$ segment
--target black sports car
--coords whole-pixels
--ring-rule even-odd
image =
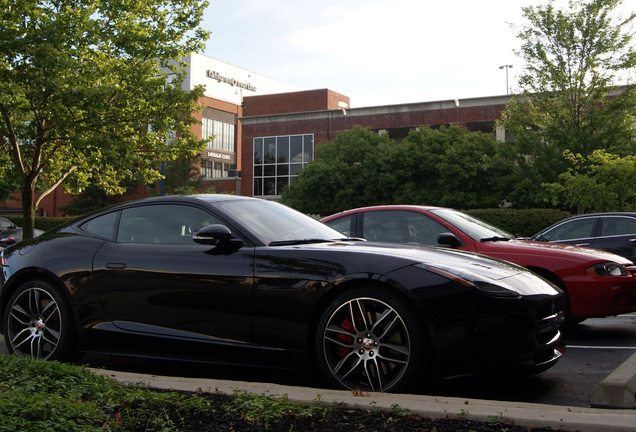
[[[553,366],[560,356],[561,292],[525,269],[509,263],[463,252],[431,248],[383,245],[345,237],[320,222],[275,202],[226,194],[151,198],[104,210],[36,238],[7,247],[1,252],[0,325],[10,352],[48,359],[70,359],[85,352],[290,368],[317,366],[329,383],[337,387],[370,391],[397,391],[416,381],[416,376],[494,370],[539,372]]]

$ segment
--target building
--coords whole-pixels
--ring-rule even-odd
[[[189,90],[200,84],[205,86],[204,96],[200,102],[204,107],[201,112],[192,114],[201,122],[192,131],[201,138],[215,137],[201,155],[201,172],[205,182],[213,184],[217,190],[242,195],[270,198],[278,197],[283,186],[290,183],[314,156],[314,148],[321,142],[334,139],[338,133],[359,125],[381,133],[388,133],[391,138],[398,141],[407,135],[409,130],[423,126],[459,125],[473,131],[494,132],[494,126],[510,96],[506,96],[425,102],[409,104],[354,108],[348,97],[328,89],[305,90],[201,54],[192,54],[187,58],[188,68],[183,90]],[[69,203],[73,198],[59,189],[43,200],[38,213],[54,217],[62,215],[58,208]],[[0,212],[15,212],[20,209],[20,202],[12,201],[0,205]],[[504,131],[497,131],[497,139],[506,140]]]

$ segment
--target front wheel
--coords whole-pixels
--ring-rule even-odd
[[[11,296],[3,314],[4,320],[3,327],[5,331],[5,342],[9,351],[19,356],[29,356],[46,360],[63,360],[70,352],[72,324],[70,312],[65,301],[51,285],[43,281],[32,281],[24,284]]]
[[[316,339],[316,348],[318,364],[325,377],[335,386],[346,389],[379,392],[400,391],[413,382],[413,378],[425,368],[423,352],[424,341],[419,323],[414,318],[414,314],[399,301],[378,288],[350,290],[336,298],[327,308],[322,315],[318,325]]]

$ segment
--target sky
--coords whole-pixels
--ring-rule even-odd
[[[516,76],[523,68],[523,61],[513,52],[522,45],[516,34],[523,23],[522,6],[544,5],[548,0],[365,0],[211,0],[200,26],[212,32],[203,54],[306,90],[327,88],[350,97],[351,108],[505,95],[508,89],[517,88]],[[567,5],[566,0],[557,0],[555,5]],[[513,67],[500,69],[505,64]]]

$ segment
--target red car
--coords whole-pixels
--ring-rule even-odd
[[[417,245],[449,247],[474,252],[509,261],[528,268],[558,286],[567,294],[569,301],[567,316],[570,323],[580,322],[587,318],[619,315],[636,311],[636,266],[626,258],[599,250],[568,245],[519,239],[482,221],[453,209],[425,206],[390,205],[353,209],[323,218],[322,222],[349,236],[361,237],[370,241],[402,243]]]

